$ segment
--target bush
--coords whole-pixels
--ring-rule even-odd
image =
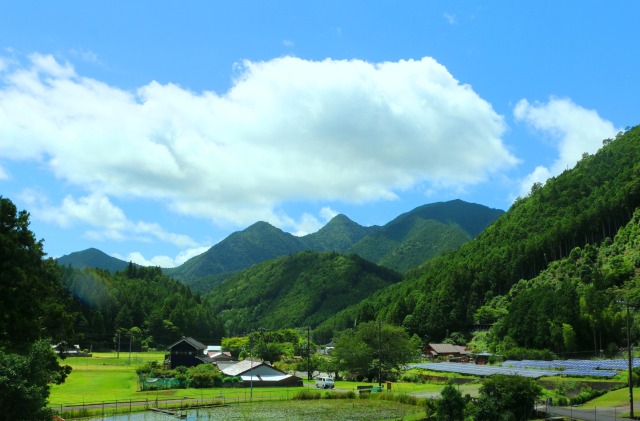
[[[602,390],[594,390],[590,388],[585,388],[577,395],[569,398],[569,405],[579,405],[587,402],[590,400],[600,396],[608,391]]]
[[[338,393],[331,391],[326,391],[322,397],[325,399],[355,399],[357,398],[357,394],[353,391],[349,391],[345,393]]]
[[[419,374],[407,372],[408,373],[404,373],[401,377],[400,380],[404,382],[414,383],[418,383],[419,384],[424,383],[424,381],[420,376]]]
[[[220,373],[216,367],[210,364],[201,364],[196,366],[188,368],[186,372],[188,379],[189,386],[195,388],[207,388],[221,386],[222,384],[222,378]]]
[[[305,390],[301,390],[293,396],[292,400],[316,400],[321,398],[321,394],[314,391]]]
[[[542,360],[549,361],[554,360],[558,358],[556,354],[551,351],[547,349],[543,350],[524,348],[518,348],[520,347],[510,349],[502,353],[503,357],[508,360]]]

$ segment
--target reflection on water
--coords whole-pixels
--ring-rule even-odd
[[[93,421],[97,420],[106,421],[165,421],[173,419],[175,420],[179,419],[178,417],[166,414],[149,411],[144,412],[140,412],[128,414],[110,416],[89,418],[83,418],[83,420],[89,420]],[[215,416],[212,412],[212,410],[206,409],[198,409],[200,410],[175,411],[179,414],[186,415],[186,418],[181,418],[188,421],[205,420],[217,420],[224,419]]]

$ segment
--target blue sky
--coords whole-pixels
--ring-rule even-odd
[[[583,153],[594,153],[608,137],[639,122],[640,31],[636,30],[640,4],[635,1],[520,1],[305,1],[63,1],[53,2],[0,0],[0,193],[31,213],[32,230],[45,241],[45,251],[54,257],[93,247],[125,260],[168,267],[177,265],[260,219],[297,235],[314,232],[340,212],[363,225],[382,224],[420,205],[457,198],[506,210],[516,197],[526,195],[532,185],[573,166]]]

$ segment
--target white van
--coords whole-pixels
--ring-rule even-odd
[[[334,381],[332,378],[328,377],[317,377],[315,383],[315,387],[318,388],[329,389],[333,389],[334,387]]]

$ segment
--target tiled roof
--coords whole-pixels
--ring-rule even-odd
[[[430,343],[429,345],[436,353],[441,354],[449,354],[460,353],[460,349],[458,349],[455,345],[449,344],[442,344]]]
[[[172,348],[183,341],[186,342],[198,350],[203,350],[207,347],[205,345],[191,337],[183,337],[183,338],[168,347]]]
[[[225,368],[222,370],[223,374],[230,376],[238,376],[244,373],[264,364],[264,361],[249,360],[247,359]]]

